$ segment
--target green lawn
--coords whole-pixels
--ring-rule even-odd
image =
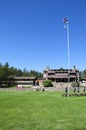
[[[71,98],[66,97],[62,97],[62,94],[58,92],[35,92],[17,91],[13,91],[15,92],[9,91],[0,91],[0,130],[86,130],[86,97],[69,97]]]

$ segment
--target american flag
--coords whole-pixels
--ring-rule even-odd
[[[65,24],[68,24],[68,19],[66,18],[64,18],[63,21]]]

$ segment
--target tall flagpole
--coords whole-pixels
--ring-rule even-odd
[[[65,18],[63,20],[65,25],[65,28],[67,30],[67,47],[68,47],[67,49],[68,49],[68,83],[70,82],[70,46],[69,46],[70,44],[69,43],[71,42],[69,41],[70,39],[69,39],[69,24],[68,24],[68,19],[67,18]],[[67,88],[67,95],[69,97],[69,86],[68,86],[68,88]],[[69,84],[68,85],[69,85]]]

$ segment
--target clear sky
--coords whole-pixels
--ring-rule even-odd
[[[66,31],[64,28],[64,24],[62,20],[63,18],[67,16],[69,20],[70,40],[70,68],[71,68],[75,65],[79,70],[83,70],[86,69],[86,0],[0,0],[0,61],[3,65],[7,62],[8,62],[10,66],[14,66],[14,67],[22,69],[22,71],[25,67],[28,71],[32,69],[33,70],[42,71],[48,66],[53,69],[58,69],[61,67],[66,68],[68,67],[67,62],[67,42]]]

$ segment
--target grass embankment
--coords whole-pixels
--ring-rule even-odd
[[[66,97],[62,97],[62,94],[57,92],[35,92],[17,91],[13,92],[5,91],[0,91],[0,130],[86,130],[86,97],[69,97],[71,98]]]

